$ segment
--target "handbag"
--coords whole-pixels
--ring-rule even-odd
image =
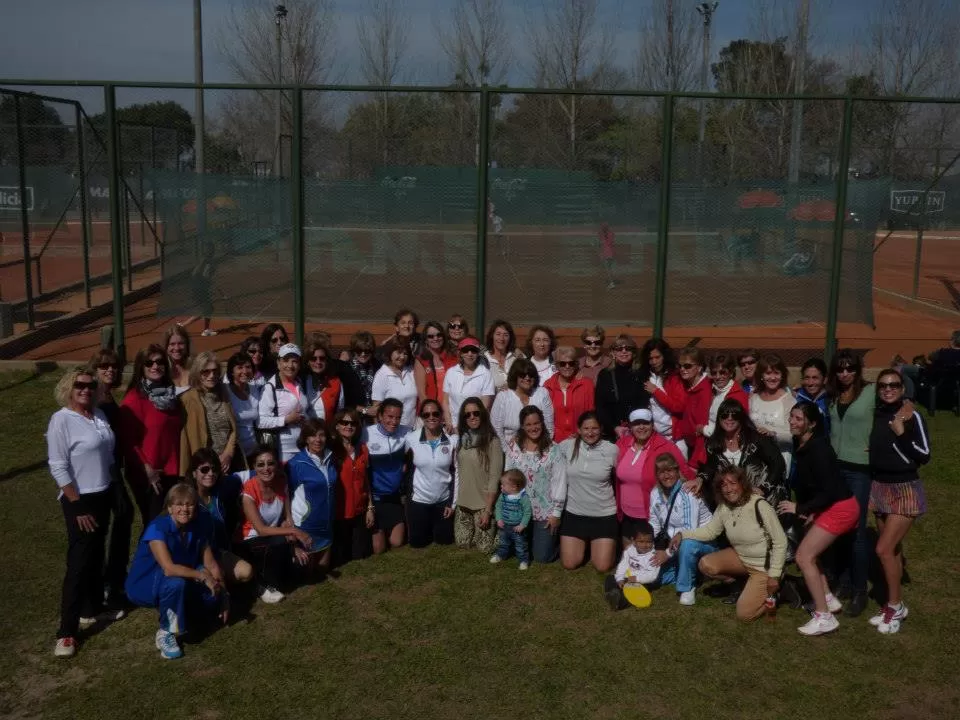
[[[258,444],[262,447],[276,450],[279,446],[278,439],[279,428],[264,429],[257,427],[255,430],[255,436]],[[274,404],[274,416],[278,418],[278,407],[275,387],[268,381],[264,386],[269,388],[273,394]]]
[[[676,499],[682,490],[680,489],[674,491],[669,504],[662,528],[657,534],[654,539],[654,548],[657,550],[665,550],[670,546],[671,539],[668,533],[669,522]]]

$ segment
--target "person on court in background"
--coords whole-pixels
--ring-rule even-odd
[[[218,332],[210,328],[213,311],[213,291],[214,255],[215,251],[213,242],[205,242],[200,261],[191,273],[192,287],[194,299],[200,314],[203,319],[203,329],[201,334],[203,337],[216,336]]]
[[[615,234],[606,221],[600,223],[598,238],[600,255],[608,281],[607,285],[607,289],[611,289],[615,288],[617,284],[614,278],[615,252]]]
[[[496,243],[499,246],[502,257],[506,258],[508,254],[509,248],[506,240],[503,235],[503,222],[501,217],[495,213],[495,204],[490,200],[488,200],[487,210],[488,216],[488,231],[493,233]]]

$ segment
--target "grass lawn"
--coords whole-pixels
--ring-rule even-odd
[[[912,583],[904,593],[912,614],[897,636],[881,636],[862,618],[841,621],[841,630],[830,637],[804,638],[795,631],[807,616],[782,608],[774,622],[736,623],[732,608],[701,595],[695,608],[680,607],[672,591],[656,591],[652,608],[611,613],[603,601],[600,576],[588,568],[569,573],[554,565],[518,572],[514,561],[491,567],[484,555],[452,549],[402,550],[345,567],[339,578],[297,590],[278,606],[253,605],[253,613],[195,645],[187,644],[181,661],[163,661],[154,647],[155,613],[141,610],[85,640],[76,659],[53,658],[66,535],[45,460],[44,430],[54,406],[52,392],[57,376],[0,373],[0,526],[2,530],[0,615],[6,649],[0,656],[0,717],[89,718],[406,718],[742,718],[960,718],[955,647],[960,635],[960,614],[950,600],[960,597],[956,543],[960,526],[960,420],[945,412],[931,421],[934,460],[924,473],[931,512],[907,537]]]

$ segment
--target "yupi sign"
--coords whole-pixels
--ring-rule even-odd
[[[892,212],[909,213],[916,215],[921,214],[924,191],[918,190],[892,190],[890,208]],[[943,212],[945,207],[945,191],[926,191],[926,213],[932,213]]]
[[[20,211],[21,200],[20,189],[18,186],[0,186],[0,211]],[[34,194],[32,186],[26,186],[26,192],[27,210],[31,212],[34,208]]]

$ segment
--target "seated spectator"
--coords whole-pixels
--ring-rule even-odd
[[[670,548],[676,553],[684,540],[706,542],[715,541],[724,532],[730,547],[706,555],[699,560],[699,568],[706,576],[732,584],[739,578],[746,578],[744,587],[737,600],[736,609],[737,618],[744,621],[755,620],[765,613],[769,598],[775,598],[786,558],[787,540],[775,510],[769,503],[756,493],[745,471],[738,467],[721,470],[714,479],[714,495],[717,508],[709,522],[696,529],[677,532],[671,540]]]
[[[654,585],[660,574],[660,569],[656,563],[655,534],[649,522],[641,520],[634,527],[633,536],[629,545],[625,550],[614,572],[606,577],[604,585],[605,597],[612,610],[621,610],[629,605],[622,588],[628,583],[644,585]]]
[[[205,623],[204,615],[212,616],[218,612],[222,621],[227,622],[229,610],[229,597],[226,592],[223,575],[213,549],[214,528],[210,517],[197,512],[198,496],[189,484],[181,483],[171,488],[166,497],[165,512],[151,521],[140,538],[125,586],[126,593],[131,602],[144,607],[152,607],[158,610],[160,627],[156,633],[155,644],[164,659],[177,659],[183,654],[176,638]]]

